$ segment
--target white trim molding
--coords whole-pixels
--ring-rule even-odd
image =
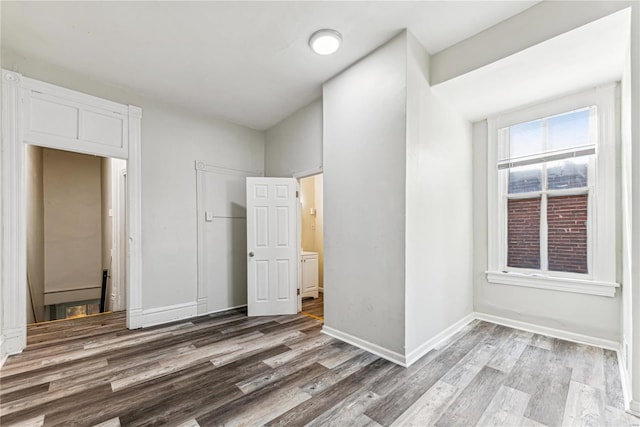
[[[451,337],[475,319],[475,313],[472,312],[439,333],[421,345],[406,356],[406,367],[410,366],[433,349],[438,347],[443,342]]]
[[[128,147],[130,134],[128,120],[131,114],[129,106],[33,79],[23,77],[21,86],[22,92],[22,107],[25,120],[23,124],[23,139],[25,143],[86,154],[127,159],[129,155]],[[61,114],[65,118],[64,112],[73,113],[58,126],[51,128],[46,117],[52,114]]]
[[[144,327],[142,316],[142,312],[143,312],[142,308],[137,308],[131,309],[127,308],[126,312],[127,328],[132,329],[136,329]]]
[[[630,402],[629,400],[629,407],[627,410],[629,413],[635,416],[640,417],[640,401],[631,400]]]
[[[26,240],[24,159],[25,153],[22,134],[23,126],[22,91],[21,85],[23,80],[22,75],[2,69],[2,152],[1,165],[2,180],[1,184],[2,198],[2,260],[1,283],[2,305],[0,309],[2,320],[0,358],[4,359],[7,355],[21,352],[26,346]]]
[[[564,340],[598,347],[607,349],[617,351],[619,347],[619,342],[614,341],[567,331],[548,327],[489,314],[476,312],[475,317],[476,319],[513,328]]]
[[[397,352],[385,348],[378,345],[346,333],[324,325],[321,332],[337,339],[355,346],[401,366],[407,367],[405,356]]]
[[[87,154],[117,157],[127,160],[128,179],[127,186],[127,231],[128,241],[127,284],[127,325],[130,329],[144,325],[131,320],[133,318],[145,319],[138,314],[142,312],[141,223],[141,127],[142,109],[135,106],[119,104],[67,89],[24,77],[18,73],[2,69],[2,169],[1,195],[2,205],[2,269],[0,278],[2,327],[0,343],[0,361],[8,354],[20,353],[26,346],[26,224],[25,218],[26,196],[24,158],[26,144],[50,146]],[[28,107],[32,95],[76,109],[78,119],[77,126],[71,137],[57,136],[55,140],[42,135],[26,141],[25,136],[26,123],[31,126],[31,111]],[[99,114],[105,117],[116,117],[121,121],[123,133],[120,146],[103,147],[96,141],[89,145],[85,142],[92,140],[90,134],[102,132],[100,125],[93,126],[90,121],[82,121],[84,110],[89,116]]]
[[[489,283],[519,286],[560,291],[602,296],[611,297],[615,297],[616,290],[620,285],[614,282],[603,282],[581,279],[570,278],[550,277],[541,275],[512,272],[503,272],[487,271],[485,274]]]
[[[507,113],[488,119],[487,181],[488,185],[488,252],[487,281],[498,284],[531,287],[561,291],[613,297],[619,284],[616,283],[617,244],[616,239],[616,210],[610,207],[615,206],[617,127],[615,102],[616,98],[617,83],[607,85]],[[590,129],[596,142],[597,157],[589,164],[588,211],[588,235],[587,254],[588,274],[548,271],[546,252],[546,230],[541,223],[540,242],[540,269],[533,269],[522,272],[507,265],[507,245],[506,172],[498,170],[501,130],[517,124],[593,106],[592,113],[597,116],[597,127]],[[541,212],[545,212],[545,196],[541,198]],[[543,190],[535,193],[546,194],[550,191],[543,186]],[[574,194],[568,190],[567,194]]]
[[[348,334],[323,325],[322,332],[326,334],[377,355],[396,364],[406,367],[410,366],[430,351],[457,333],[474,320],[479,320],[539,334],[564,340],[612,350],[617,352],[620,346],[618,342],[534,324],[483,313],[473,312],[464,317],[418,347],[406,356]]]
[[[617,356],[619,371],[621,378],[621,384],[623,396],[623,400],[625,405],[625,409],[631,413],[630,409],[631,397],[632,393],[629,378],[630,380],[629,372],[627,368],[628,364],[628,361],[626,356],[627,352],[625,350],[625,343],[621,342],[616,352]]]
[[[348,343],[399,365],[405,367],[409,367],[430,351],[443,343],[457,333],[474,320],[478,320],[526,331],[564,340],[612,350],[617,352],[619,366],[623,361],[620,355],[620,343],[614,341],[553,328],[543,326],[484,313],[472,312],[439,333],[406,355],[393,351],[346,333],[327,326],[323,326],[322,333]],[[623,388],[625,384],[623,379]]]
[[[476,319],[476,313],[472,312],[462,318],[422,344],[418,347],[406,355],[387,349],[378,345],[346,333],[324,325],[321,331],[325,334],[346,342],[371,353],[404,367],[409,367],[433,349],[438,347],[442,343],[450,338],[471,322]]]
[[[4,364],[8,358],[9,354],[7,353],[8,354],[3,354],[1,358],[0,356],[0,370],[4,365]],[[4,348],[4,344],[3,346],[4,340],[2,336],[0,336],[0,337],[0,348]]]
[[[143,323],[138,325],[132,320],[132,315],[142,309],[142,220],[142,213],[141,202],[142,198],[141,147],[141,129],[142,109],[136,106],[128,105],[129,121],[129,150],[127,162],[127,197],[126,212],[127,218],[126,225],[128,241],[127,246],[128,251],[126,264],[127,272],[126,280],[127,298],[127,328],[132,329],[147,325]]]
[[[323,170],[322,165],[318,166],[319,167],[304,170],[296,172],[293,173],[292,177],[298,179],[304,178],[320,174],[324,173],[323,172]]]
[[[140,322],[143,327],[148,327],[194,317],[198,315],[197,310],[197,305],[194,301],[189,303],[185,303],[162,307],[147,309],[142,310],[139,314]]]

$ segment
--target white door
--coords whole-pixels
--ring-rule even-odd
[[[248,316],[292,314],[297,313],[298,250],[297,227],[297,181],[293,178],[267,178],[249,177],[247,181],[247,234]]]

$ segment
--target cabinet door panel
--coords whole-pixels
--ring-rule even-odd
[[[317,297],[318,287],[318,256],[302,256],[302,292],[303,296],[312,296]]]

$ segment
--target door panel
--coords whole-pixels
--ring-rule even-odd
[[[297,229],[296,217],[297,201],[296,197],[297,181],[292,178],[257,178],[249,177],[247,181],[247,230],[248,316],[293,314],[297,312]]]
[[[243,305],[246,300],[246,279],[247,275],[245,259],[246,249],[246,220],[242,218],[226,218],[214,217],[211,222],[206,222],[205,229],[205,243],[207,251],[207,257],[205,265],[207,282],[207,312],[213,312]]]
[[[302,255],[302,288],[301,292],[303,297],[309,297],[318,298],[318,256],[316,255],[311,256],[307,255]]]

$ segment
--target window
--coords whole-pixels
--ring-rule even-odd
[[[500,197],[506,202],[507,268],[588,274],[589,269],[588,250],[593,240],[589,235],[589,196],[593,189],[590,185],[589,171],[594,169],[596,137],[596,106],[527,122],[515,124],[498,130],[498,139],[500,158],[497,164],[499,172],[498,179],[506,184],[500,187],[507,190]]]
[[[615,294],[615,196],[615,85],[572,96],[489,120],[489,266],[487,275],[489,282],[610,296]]]

